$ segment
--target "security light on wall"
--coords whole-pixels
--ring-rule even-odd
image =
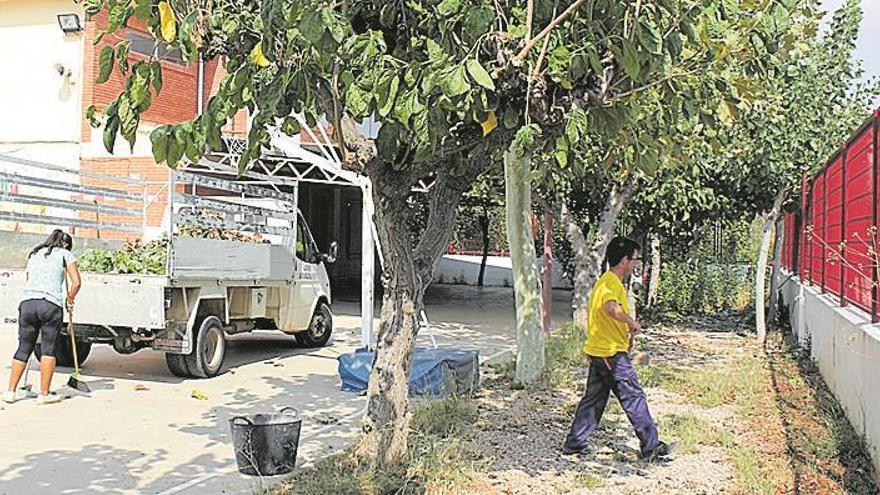
[[[57,17],[61,30],[65,33],[71,33],[80,31],[83,29],[78,14],[74,13],[66,13],[62,14],[58,14]]]

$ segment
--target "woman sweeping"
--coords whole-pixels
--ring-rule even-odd
[[[62,399],[49,391],[56,364],[56,353],[60,344],[64,302],[62,289],[65,274],[70,280],[66,303],[67,311],[72,314],[75,297],[80,287],[80,277],[75,258],[72,252],[72,240],[70,235],[56,229],[44,242],[34,248],[29,254],[27,264],[27,280],[22,300],[19,309],[19,346],[13,357],[11,374],[8,387],[2,398],[7,404],[16,401],[16,390],[31,354],[34,349],[38,335],[42,337],[41,344],[42,356],[40,361],[41,379],[40,395],[37,400],[39,404],[48,404],[58,402]]]

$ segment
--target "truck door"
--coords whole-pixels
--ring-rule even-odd
[[[304,218],[300,214],[297,221],[297,238],[295,244],[296,270],[294,309],[294,325],[297,329],[306,328],[311,318],[314,302],[322,291],[321,284],[319,253]]]

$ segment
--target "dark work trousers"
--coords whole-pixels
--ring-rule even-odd
[[[646,455],[658,445],[658,432],[648,408],[645,394],[638,382],[635,370],[627,353],[621,352],[611,357],[605,358],[589,356],[590,364],[585,393],[577,407],[570,431],[565,442],[565,447],[572,449],[582,449],[587,447],[588,438],[598,427],[609,397],[609,392],[613,392],[619,401],[639,439],[641,454]]]
[[[19,346],[14,356],[15,361],[27,362],[34,348],[38,335],[42,336],[41,345],[42,356],[55,357],[63,319],[63,311],[61,307],[44,299],[31,299],[21,302],[19,310]]]

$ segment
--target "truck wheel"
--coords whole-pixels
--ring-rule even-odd
[[[225,355],[226,346],[225,333],[218,317],[210,316],[203,320],[195,337],[195,345],[192,353],[185,356],[185,364],[192,376],[207,378],[216,376],[221,369]]]
[[[307,330],[297,334],[298,339],[302,342],[305,347],[321,347],[327,344],[331,336],[332,330],[332,314],[329,306],[324,303],[319,303],[317,307]]]
[[[56,338],[64,340],[57,342],[56,357],[56,365],[64,367],[73,367],[74,363],[69,336],[64,335],[60,335]],[[77,342],[77,355],[79,362],[81,368],[91,352],[92,342]],[[42,358],[42,352],[39,342],[34,349],[34,354],[38,361]]]
[[[173,375],[186,378],[192,376],[186,366],[185,356],[181,354],[165,353],[166,363],[169,370]]]

